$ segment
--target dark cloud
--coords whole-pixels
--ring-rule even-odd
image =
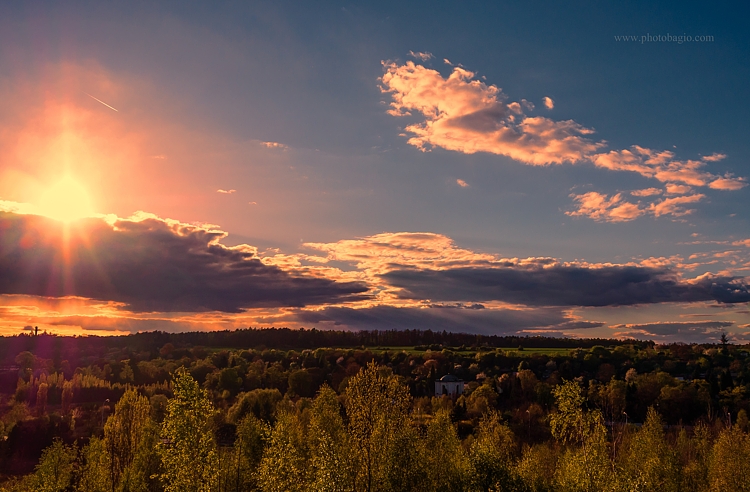
[[[694,322],[661,322],[638,324],[614,325],[612,329],[623,329],[627,331],[624,334],[631,336],[660,337],[677,337],[682,341],[688,341],[705,340],[706,335],[716,335],[724,329],[734,325],[734,322],[722,321],[698,321]]]
[[[337,302],[361,298],[368,287],[360,282],[342,282],[293,273],[262,263],[251,247],[226,247],[218,242],[226,234],[195,226],[153,218],[138,220],[117,219],[112,225],[101,219],[86,219],[68,226],[44,217],[0,212],[0,294],[19,294],[54,297],[75,295],[91,299],[122,302],[132,311],[190,312],[211,311],[238,312],[246,308],[287,306],[298,307],[313,304]]]
[[[319,311],[299,311],[293,315],[297,322],[312,324],[324,323],[361,329],[430,329],[440,331],[444,330],[458,332],[485,334],[516,334],[534,329],[551,330],[576,329],[599,327],[602,323],[572,320],[563,310],[556,308],[540,308],[520,310],[502,309],[477,309],[473,307],[446,306],[425,308],[407,307],[395,307],[382,305],[367,308],[329,307]]]
[[[483,268],[458,268],[442,270],[420,270],[404,269],[388,272],[382,276],[386,282],[403,290],[399,293],[403,298],[428,299],[435,301],[455,301],[478,302],[495,300],[532,306],[607,306],[645,304],[668,302],[692,302],[713,300],[723,303],[736,303],[750,301],[750,289],[745,282],[731,277],[705,276],[687,282],[670,270],[631,266],[607,266],[595,267],[560,265],[545,266],[534,264]]]

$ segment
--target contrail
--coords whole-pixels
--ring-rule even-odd
[[[88,95],[88,96],[102,104],[115,111],[115,112],[119,112],[117,109],[104,102],[97,98],[89,94],[84,91],[84,94]]]

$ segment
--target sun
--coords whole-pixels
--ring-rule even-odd
[[[51,218],[65,222],[70,222],[75,220],[93,215],[94,213],[89,196],[85,188],[79,183],[69,176],[65,177],[44,191],[42,194],[40,202],[40,210],[41,214]]]

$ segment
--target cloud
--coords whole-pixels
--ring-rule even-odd
[[[645,188],[647,189],[635,190],[631,191],[630,193],[632,196],[643,197],[658,195],[662,193],[662,190],[657,188]]]
[[[716,179],[709,184],[709,188],[720,190],[726,190],[731,191],[738,190],[745,187],[747,184],[743,178],[736,178],[729,176],[728,177],[720,178]]]
[[[445,235],[427,232],[388,232],[362,238],[341,240],[334,243],[305,243],[304,246],[310,249],[326,253],[325,261],[350,262],[355,264],[359,270],[375,275],[384,273],[400,266],[410,266],[414,268],[448,268],[462,266],[472,266],[489,265],[505,261],[492,254],[479,253],[474,251],[457,247],[452,239]]]
[[[670,198],[666,198],[661,201],[650,205],[649,210],[655,217],[659,217],[663,215],[668,215],[681,216],[691,214],[694,210],[685,208],[684,205],[695,203],[703,199],[706,195],[698,194],[689,195]]]
[[[699,341],[704,341],[708,338],[717,338],[726,328],[731,327],[735,323],[727,321],[690,321],[688,322],[660,322],[637,324],[621,324],[610,326],[615,330],[620,330],[616,335],[640,338],[653,338],[673,341],[677,339],[684,342]]]
[[[299,306],[362,299],[367,287],[360,282],[343,282],[291,272],[262,262],[254,248],[246,245],[227,247],[220,243],[227,233],[143,214],[130,219],[85,219],[71,225],[69,230],[61,223],[41,216],[0,213],[0,294],[20,294],[53,297],[72,296],[124,303],[129,310],[136,312],[190,312],[213,311],[238,312],[248,308],[272,306]]]
[[[409,61],[402,65],[383,62],[385,73],[381,78],[381,91],[391,97],[389,114],[400,117],[414,117],[420,120],[405,127],[407,142],[423,151],[439,148],[470,154],[484,152],[506,156],[525,164],[538,166],[554,164],[591,162],[596,167],[613,171],[630,172],[666,183],[668,194],[685,194],[693,187],[707,186],[717,190],[739,190],[747,185],[745,179],[728,175],[720,176],[704,170],[706,165],[724,159],[726,155],[716,153],[697,160],[679,160],[672,151],[661,151],[634,145],[627,149],[603,151],[606,141],[591,139],[594,131],[572,120],[558,121],[543,117],[528,116],[525,112],[534,109],[527,101],[510,102],[501,89],[475,78],[475,73],[455,65],[446,78],[436,70]],[[702,196],[697,194],[675,201],[665,201],[645,210],[622,200],[618,194],[606,203],[592,203],[606,195],[575,195],[581,205],[589,205],[595,209],[584,208],[579,214],[600,220],[627,221],[648,213],[658,216],[666,214],[683,215],[691,212],[675,205],[698,202]],[[542,101],[548,109],[554,108],[554,102],[546,96]]]
[[[550,97],[546,97],[546,96],[542,98],[543,104],[548,110],[552,110],[554,107],[554,102]]]
[[[647,212],[636,204],[624,201],[619,193],[611,197],[597,192],[589,192],[579,195],[574,194],[570,195],[578,204],[577,210],[566,212],[566,215],[575,216],[584,216],[599,221],[616,222],[631,221]]]
[[[616,265],[600,265],[596,266],[529,261],[522,264],[514,264],[509,261],[506,266],[423,270],[407,269],[394,270],[381,275],[390,286],[401,289],[399,295],[403,298],[474,302],[498,301],[529,306],[610,306],[680,302],[718,301],[724,303],[750,302],[750,286],[741,279],[706,274],[686,281],[672,270],[666,269]]]
[[[705,160],[678,160],[672,151],[657,151],[635,145],[628,149],[611,151],[590,156],[592,161],[597,167],[615,171],[625,171],[637,173],[647,178],[652,178],[662,182],[681,183],[692,186],[709,186],[716,189],[731,190],[739,189],[747,185],[742,179],[729,176],[723,178],[702,170],[706,164]]]
[[[581,216],[604,222],[620,222],[629,221],[644,215],[652,215],[656,217],[667,215],[678,217],[691,214],[695,211],[684,206],[695,203],[706,197],[702,194],[697,194],[666,198],[651,203],[646,206],[625,201],[620,193],[611,197],[597,192],[589,192],[580,195],[574,194],[570,195],[578,205],[575,210],[564,212],[570,216]]]
[[[381,305],[367,308],[355,309],[347,307],[329,307],[322,310],[296,312],[292,317],[300,322],[311,325],[377,330],[430,329],[434,331],[448,331],[494,335],[517,334],[538,330],[573,330],[600,327],[603,323],[574,320],[562,310],[554,308],[516,309],[476,309],[454,306],[430,307],[397,307]]]
[[[429,61],[429,60],[434,58],[433,54],[428,52],[419,52],[409,51],[408,54],[411,57],[419,60],[423,62]]]
[[[667,194],[672,194],[683,195],[693,190],[691,187],[686,185],[681,185],[669,183],[665,186],[665,190]]]
[[[219,189],[218,188],[217,193],[224,194],[232,194],[236,192],[236,190],[232,189],[229,190]]]
[[[750,239],[746,239],[742,240],[736,241],[731,244],[735,245],[743,245],[749,247],[750,247]]]
[[[702,160],[709,162],[717,162],[722,160],[726,158],[728,156],[725,154],[719,153],[715,153],[708,156],[704,156],[703,155]]]
[[[270,149],[287,150],[289,147],[286,145],[278,142],[268,141],[264,141],[260,142],[260,144],[265,147]]]
[[[465,188],[470,186],[467,182],[461,179],[457,179],[456,182],[460,187]]]
[[[407,142],[424,151],[437,147],[466,153],[487,152],[506,156],[531,165],[560,164],[564,162],[579,162],[605,144],[587,138],[593,131],[572,121],[554,121],[547,118],[525,116],[521,102],[505,103],[506,98],[499,88],[474,79],[475,74],[460,67],[453,67],[452,73],[445,79],[440,73],[409,61],[400,66],[393,63],[384,64],[386,72],[381,79],[381,89],[393,98],[388,113],[395,116],[422,115],[425,122],[408,125],[405,130],[412,135]]]

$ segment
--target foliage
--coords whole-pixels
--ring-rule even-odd
[[[186,369],[180,368],[175,373],[173,381],[174,396],[168,403],[166,415],[161,427],[161,441],[158,446],[163,468],[161,478],[166,492],[211,492],[216,481],[218,469],[216,445],[211,424],[215,409],[205,390],[202,390]]]

